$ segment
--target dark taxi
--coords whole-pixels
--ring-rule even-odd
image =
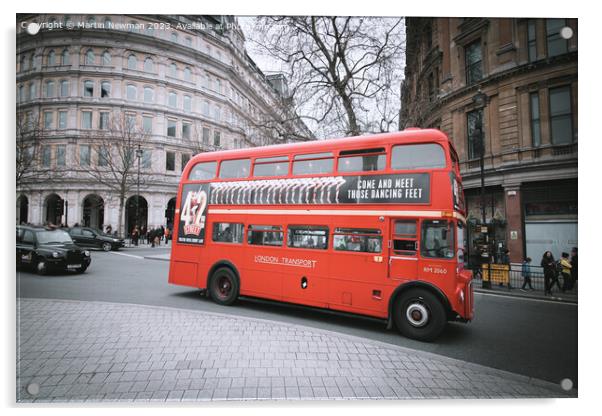
[[[28,226],[16,226],[16,264],[18,268],[23,267],[30,268],[36,271],[40,274],[45,274],[51,271],[74,271],[82,274],[89,266],[91,262],[90,252],[74,244],[73,240],[67,232],[63,229],[52,229],[40,227]]]
[[[83,247],[89,247],[98,248],[106,251],[117,250],[125,246],[124,240],[110,235],[89,227],[73,227],[67,230],[76,245]]]

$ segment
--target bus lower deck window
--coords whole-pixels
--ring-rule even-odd
[[[218,242],[241,243],[243,242],[244,229],[244,225],[240,223],[213,223],[213,233],[212,235],[213,241]]]
[[[278,246],[282,246],[283,242],[283,234],[281,226],[249,225],[248,230],[248,244],[255,245]]]
[[[328,228],[319,226],[288,226],[288,247],[301,248],[320,249],[324,250],[327,249],[328,243]]]

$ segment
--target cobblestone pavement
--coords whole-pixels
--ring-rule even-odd
[[[558,385],[441,356],[323,330],[269,321],[196,311],[113,303],[31,299],[17,299],[18,333],[16,396],[19,403],[42,402],[166,402],[244,400],[464,398],[527,398],[576,397],[576,390],[565,392]]]

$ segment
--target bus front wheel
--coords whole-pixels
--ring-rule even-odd
[[[428,291],[423,289],[410,289],[400,295],[396,298],[393,311],[395,324],[399,330],[404,336],[418,340],[427,342],[435,340],[441,333],[445,327],[447,320],[445,309],[443,305],[435,295]]]
[[[238,297],[239,289],[239,284],[238,279],[234,273],[228,268],[223,267],[214,272],[211,278],[209,286],[209,296],[217,303],[223,305],[232,305]]]

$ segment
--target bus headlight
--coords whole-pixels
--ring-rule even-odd
[[[58,252],[53,252],[52,255],[53,258],[58,258],[60,257],[60,253]]]
[[[90,251],[86,250],[83,252],[83,253],[85,257],[89,257],[90,255]]]
[[[459,296],[461,303],[464,303],[465,298],[464,291],[460,291],[459,294]]]

